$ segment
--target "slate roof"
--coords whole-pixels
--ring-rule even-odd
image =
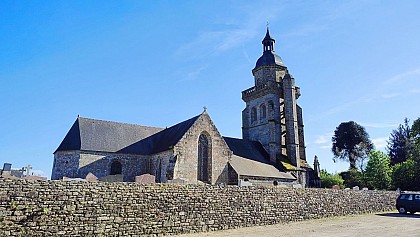
[[[296,180],[296,179],[292,174],[280,171],[272,165],[248,159],[235,155],[234,154],[231,158],[230,164],[233,168],[239,175],[257,177],[262,177],[279,178],[283,179]]]
[[[190,128],[200,116],[200,115],[192,118],[165,129],[147,138],[137,142],[118,151],[118,152],[123,153],[139,154],[144,155],[155,154],[164,151],[168,150],[175,145]]]
[[[255,68],[262,66],[266,66],[275,65],[284,66],[284,64],[281,58],[276,54],[272,51],[265,51],[261,57],[257,60]]]
[[[234,154],[230,162],[231,165],[239,175],[243,175],[257,177],[267,177],[287,179],[295,180],[296,178],[289,173],[283,172],[276,168],[269,160],[269,155],[262,146],[260,142],[241,139],[227,137],[223,137],[227,144],[230,149]]]
[[[55,152],[60,151],[80,150],[89,151],[112,152],[116,152],[132,144],[163,130],[163,128],[145,126],[123,123],[114,122],[78,117],[61,143]]]
[[[269,158],[269,154],[265,150],[260,142],[241,139],[228,137],[223,137],[227,144],[230,149],[236,155],[256,161],[267,164],[270,164]]]

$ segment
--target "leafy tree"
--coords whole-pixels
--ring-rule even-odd
[[[398,129],[392,131],[391,136],[388,142],[387,149],[389,151],[389,155],[391,159],[391,163],[392,165],[396,164],[401,163],[407,160],[410,153],[413,148],[414,143],[413,145],[411,138],[411,129],[408,123],[410,121],[406,118],[405,117],[404,124],[399,125]]]
[[[408,159],[408,160],[394,166],[393,169],[393,173],[392,177],[394,188],[399,188],[402,190],[411,190],[420,191],[420,173],[419,163],[417,162],[413,159]]]
[[[342,171],[339,175],[343,178],[345,187],[351,188],[357,186],[362,187],[366,186],[364,180],[362,172],[356,169],[350,169],[350,170],[343,172]]]
[[[420,160],[420,118],[419,118],[414,121],[412,126],[411,128],[411,132],[410,134],[411,140],[414,145],[413,144],[412,154],[411,154],[414,159],[416,160]]]
[[[350,163],[350,169],[356,169],[356,162],[359,158],[367,155],[373,148],[373,143],[370,141],[369,136],[364,127],[360,125],[353,121],[347,122],[342,122],[336,129],[332,138],[332,151],[334,155],[334,163],[337,158],[351,162]]]
[[[335,185],[339,185],[341,187],[339,188],[344,188],[343,181],[343,179],[337,174],[331,174],[326,171],[327,170],[322,169],[320,172],[321,183],[321,187],[324,188],[331,188]]]
[[[378,151],[371,151],[368,156],[369,156],[369,160],[366,167],[365,176],[366,183],[369,188],[384,190],[387,190],[391,188],[392,171],[390,167],[390,159],[385,153]]]

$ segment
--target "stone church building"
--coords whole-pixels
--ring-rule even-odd
[[[167,128],[161,128],[107,121],[78,117],[55,152],[51,179],[74,178],[85,178],[90,172],[98,178],[111,177],[120,177],[119,181],[134,182],[138,176],[149,174],[154,176],[156,182],[171,182],[221,184],[285,185],[289,186],[300,184],[305,187],[317,186],[319,179],[319,163],[315,164],[315,171],[307,164],[305,151],[302,110],[297,103],[300,93],[299,87],[295,86],[295,80],[289,73],[281,58],[274,51],[274,40],[267,29],[263,43],[263,54],[252,71],[256,85],[243,91],[242,98],[246,105],[242,113],[242,139],[221,136],[217,128],[206,111],[194,117]]]

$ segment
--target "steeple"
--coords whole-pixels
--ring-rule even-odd
[[[274,52],[274,46],[275,40],[271,37],[268,26],[267,27],[266,34],[263,40],[262,39],[263,49],[263,54],[257,61],[254,70],[262,66],[276,66],[274,65],[281,66],[285,67],[284,66],[282,59],[277,55]]]
[[[274,45],[275,41],[270,35],[268,25],[267,28],[266,34],[262,42],[263,46],[263,52],[265,53],[267,51],[273,51],[274,53]]]

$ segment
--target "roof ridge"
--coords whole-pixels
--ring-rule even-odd
[[[161,129],[166,129],[162,127],[157,127],[153,126],[143,125],[131,123],[121,122],[111,121],[109,120],[97,119],[82,117],[78,116],[80,117],[77,117],[78,121],[80,119],[91,120],[103,122],[112,123],[121,124],[137,126],[142,127],[156,128]]]

